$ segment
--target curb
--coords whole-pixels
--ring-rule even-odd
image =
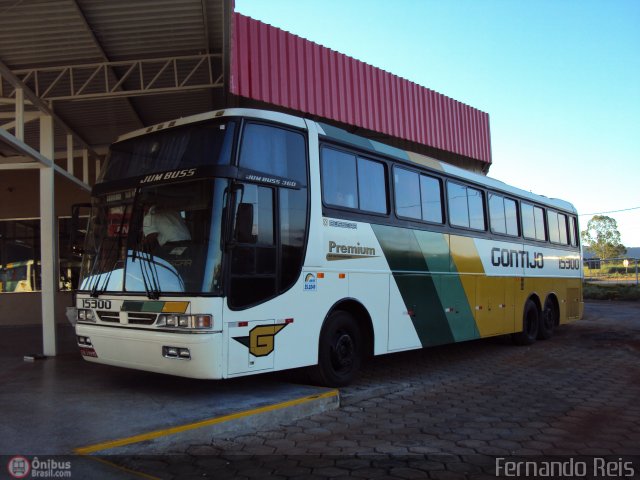
[[[104,454],[111,455],[134,454],[182,453],[190,444],[210,444],[214,438],[224,435],[234,435],[246,432],[272,428],[281,423],[288,423],[308,416],[339,408],[340,402],[339,390],[328,390],[328,391],[291,400],[190,423],[144,433],[128,437],[103,442],[96,444],[75,448],[73,452],[80,455]]]

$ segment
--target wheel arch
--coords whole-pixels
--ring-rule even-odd
[[[364,340],[364,354],[365,358],[373,357],[374,347],[374,333],[372,319],[366,307],[360,302],[353,298],[343,298],[332,305],[325,316],[321,328],[320,332],[322,332],[328,319],[333,312],[340,310],[349,313],[356,321]]]
[[[556,326],[558,326],[560,322],[560,305],[557,294],[554,292],[550,292],[545,299],[545,304],[549,301],[551,301],[556,311]]]
[[[532,293],[527,299],[524,303],[523,309],[526,308],[526,303],[530,300],[536,305],[539,315],[542,311],[542,304],[539,295],[536,293]]]

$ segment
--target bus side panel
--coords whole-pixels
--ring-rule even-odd
[[[476,295],[478,305],[476,311],[476,320],[481,337],[512,333],[514,330],[514,296],[515,284],[517,280],[511,277],[499,277],[483,276],[478,278],[477,284]]]
[[[374,354],[381,354],[387,352],[388,326],[391,323],[388,316],[389,308],[389,288],[390,276],[388,273],[380,272],[372,273],[354,272],[348,274],[349,286],[349,297],[358,300],[365,308],[370,315],[374,334]],[[410,336],[412,332],[407,332]],[[412,335],[415,336],[415,330]]]
[[[513,312],[506,312],[507,317],[514,319],[514,331],[522,331],[522,318],[526,301],[533,296],[538,297],[541,309],[549,295],[555,295],[558,301],[560,317],[560,323],[566,323],[568,318],[576,319],[580,318],[581,302],[580,256],[578,252],[559,248],[493,240],[475,239],[475,243],[486,274],[494,278],[511,278],[504,285],[508,297],[513,292],[513,303],[506,299],[507,311],[512,304]],[[485,303],[476,307],[489,308],[496,300],[483,293],[477,298],[484,298]],[[509,322],[505,319],[503,334],[509,332],[507,326]],[[480,328],[484,335],[483,326],[479,324]]]
[[[422,344],[413,321],[414,310],[407,306],[398,286],[397,275],[390,276],[389,295],[388,324],[388,342],[384,347],[383,351],[388,352],[398,351],[410,349],[421,348]]]
[[[464,283],[458,275],[452,275],[450,271],[449,236],[443,233],[422,231],[379,225],[372,226],[393,274],[393,280],[402,298],[403,308],[392,298],[390,317],[390,323],[404,315],[409,315],[422,346],[440,345],[473,338],[478,336]],[[412,348],[414,344],[412,336],[404,339],[402,332],[393,332],[393,323],[389,325],[390,350]],[[469,278],[468,286],[474,282]]]
[[[569,283],[569,288],[567,292],[568,314],[567,322],[583,319],[584,306],[582,288],[583,286],[582,279],[572,279]]]
[[[455,341],[462,341],[478,338],[483,334],[478,325],[478,315],[479,311],[478,306],[482,299],[477,294],[477,290],[483,279],[484,271],[483,266],[476,247],[473,238],[453,235],[450,236],[451,272],[457,272],[465,293],[466,302],[459,301],[455,308],[458,315],[462,315],[466,320],[467,327],[464,335],[459,336]]]
[[[340,300],[353,299],[364,307],[371,318],[374,337],[374,353],[378,354],[387,352],[388,325],[389,321],[390,269],[371,225],[367,223],[340,220],[326,217],[322,219],[322,229],[321,234],[323,255],[320,270],[325,275],[317,281],[318,293],[323,303],[317,307],[325,316]],[[341,280],[344,287],[327,296],[324,286],[332,276],[340,279],[341,273],[347,280]]]
[[[242,365],[228,363],[229,377],[257,371],[288,369],[317,364],[318,344],[322,324],[332,305],[349,296],[349,275],[341,276],[339,271],[305,267],[298,280],[291,289],[272,299],[256,306],[241,310],[232,310],[225,306],[224,317],[229,348],[235,350],[234,361],[240,360]]]

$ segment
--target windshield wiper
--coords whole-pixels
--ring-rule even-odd
[[[161,292],[159,278],[156,263],[152,253],[151,248],[143,243],[143,254],[137,257],[140,261],[140,269],[145,290],[149,299],[156,300],[159,298]]]
[[[101,268],[100,273],[96,276],[96,280],[91,289],[91,296],[95,298],[105,292],[109,284],[110,279],[113,272],[116,269],[119,259],[116,255],[115,260],[104,277],[102,277],[105,269]],[[110,248],[106,253],[105,260],[101,263],[106,267],[106,260],[109,259],[114,252],[114,247],[116,253],[120,251],[122,243],[122,233],[128,207],[129,206],[125,206],[123,214],[120,221],[119,228],[117,232],[118,238],[116,242],[112,242]],[[99,251],[100,249],[101,252],[104,239],[103,237]],[[101,283],[101,277],[102,279],[102,287],[100,287]],[[107,228],[107,236],[108,234],[108,226]],[[102,257],[98,257],[99,260]]]

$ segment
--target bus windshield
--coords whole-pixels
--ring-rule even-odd
[[[194,293],[222,294],[221,273],[222,257],[221,240],[223,205],[228,179],[200,179],[190,181],[145,186],[134,189],[106,194],[94,198],[88,232],[86,237],[80,285],[80,290],[98,294],[105,292],[114,293],[144,293],[151,299],[163,294]]]
[[[112,145],[97,183],[109,182],[166,171],[191,168],[206,165],[226,165],[230,164],[236,121],[225,119],[154,132],[119,142]]]

